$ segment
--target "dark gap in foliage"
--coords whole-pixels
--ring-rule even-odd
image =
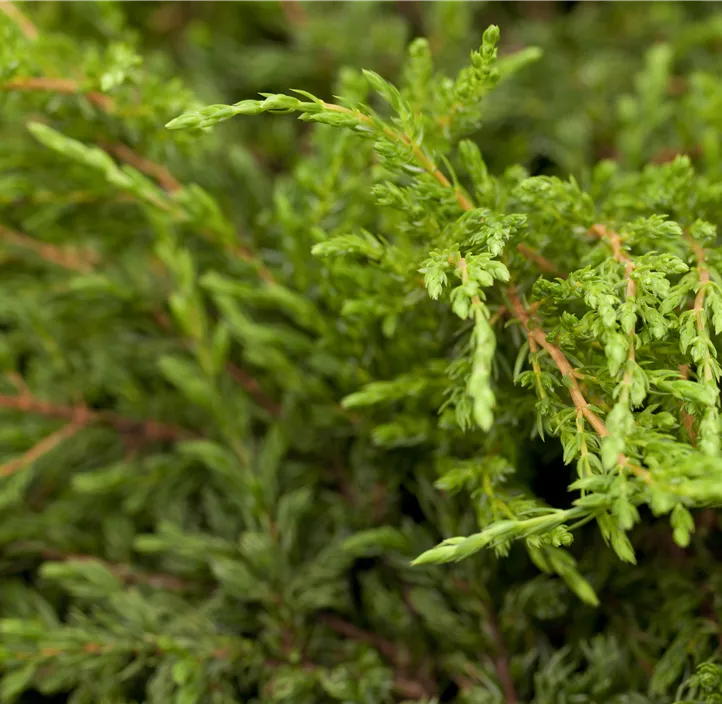
[[[369,628],[370,624],[367,617],[368,608],[364,601],[363,576],[373,570],[380,561],[376,558],[369,557],[356,560],[348,572],[348,582],[349,596],[360,624],[365,628]]]
[[[556,174],[558,171],[558,164],[546,155],[541,153],[534,156],[530,163],[528,168],[531,176],[547,176]]]
[[[28,690],[17,700],[17,704],[65,704],[69,701],[70,693],[42,694],[36,690]]]
[[[451,681],[446,681],[440,685],[440,694],[438,698],[439,704],[447,704],[455,701],[460,691],[460,687],[455,683]]]
[[[422,524],[427,520],[422,507],[417,497],[409,487],[405,485],[401,485],[399,489],[399,509],[401,513],[411,519],[416,523]]]
[[[423,17],[420,11],[419,3],[412,0],[398,0],[395,4],[398,11],[407,21],[409,35],[412,37],[425,37]]]
[[[107,410],[113,408],[116,400],[115,397],[106,391],[100,391],[93,395],[89,394],[86,398],[86,406],[92,410]]]
[[[572,13],[577,6],[580,5],[580,0],[561,0],[560,5],[563,13],[568,14]]]
[[[560,508],[569,508],[576,496],[569,491],[568,487],[577,477],[574,463],[565,466],[560,445],[556,442],[552,442],[548,438],[546,442],[537,437],[529,442],[526,454],[526,459],[533,493],[545,501],[548,505]]]
[[[26,351],[20,351],[15,358],[15,370],[22,379],[27,375],[33,358],[32,354]]]

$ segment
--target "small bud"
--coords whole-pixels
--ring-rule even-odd
[[[499,42],[500,36],[500,31],[498,26],[494,25],[490,25],[485,31],[483,35],[482,45],[488,45],[493,47]]]

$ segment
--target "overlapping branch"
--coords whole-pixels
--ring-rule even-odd
[[[95,91],[85,89],[80,81],[58,77],[29,76],[15,78],[0,84],[0,90],[24,92],[49,92],[58,94],[82,96],[104,112],[113,114],[116,108],[115,102],[111,96]],[[156,163],[138,154],[125,144],[106,144],[101,147],[109,153],[155,179],[170,194],[182,189],[182,185],[165,166]],[[275,279],[270,271],[247,246],[240,244],[228,249],[232,254],[252,265],[263,280],[272,284]],[[17,24],[28,38],[33,39],[37,38],[38,32],[34,25],[10,2],[0,2],[0,9]]]
[[[93,555],[71,553],[67,553],[51,547],[39,546],[32,543],[19,542],[9,544],[8,549],[29,554],[36,554],[47,561],[52,562],[99,563],[123,583],[131,585],[143,584],[172,591],[182,591],[188,589],[194,585],[181,578],[166,573],[148,572],[136,569],[126,564],[107,561]]]
[[[584,396],[578,382],[573,368],[560,348],[549,342],[543,330],[539,327],[532,325],[530,314],[522,302],[513,286],[507,292],[513,313],[520,322],[529,340],[534,342],[544,349],[562,374],[568,380],[570,396],[576,408],[590,424],[601,438],[610,434],[605,424],[591,408]]]
[[[87,424],[78,420],[69,423],[47,436],[27,451],[20,457],[0,465],[0,477],[7,477],[24,468],[32,464],[63,442],[73,436],[83,428]]]
[[[105,112],[113,112],[115,108],[115,102],[110,96],[96,91],[86,91],[79,82],[71,79],[47,77],[39,77],[29,76],[12,79],[0,84],[0,90],[22,92],[49,92],[59,94],[82,96]]]
[[[625,297],[627,301],[636,297],[637,287],[632,275],[636,265],[624,249],[621,236],[617,233],[600,224],[596,224],[589,230],[592,234],[608,242],[611,248],[615,260],[624,267],[624,276],[626,283]],[[622,380],[623,398],[628,399],[630,386],[633,380],[635,357],[635,333],[632,329],[629,338],[627,357],[628,364]]]
[[[433,697],[438,693],[434,682],[427,676],[411,678],[405,674],[406,664],[404,658],[395,645],[378,634],[367,631],[356,626],[333,614],[324,614],[321,618],[322,622],[339,635],[345,638],[370,645],[376,649],[395,669],[394,676],[394,685],[398,692],[404,696],[416,699]]]
[[[138,154],[125,144],[117,143],[119,144],[107,144],[101,145],[105,151],[138,170],[154,178],[160,186],[170,193],[176,192],[182,189],[182,185],[165,166],[152,161]]]
[[[16,5],[8,0],[2,0],[0,3],[0,12],[2,12],[17,25],[25,36],[31,40],[35,40],[38,35],[37,27],[18,9]]]
[[[100,411],[92,410],[83,405],[69,406],[53,403],[39,399],[26,390],[17,395],[0,394],[0,408],[34,414],[50,418],[68,421],[72,426],[103,425],[111,427],[122,433],[136,435],[150,441],[179,441],[193,438],[194,434],[180,427],[155,420],[134,420],[109,411]]]
[[[699,335],[705,335],[705,317],[704,310],[706,289],[711,280],[709,270],[706,264],[706,256],[704,248],[697,242],[692,237],[688,237],[688,240],[697,260],[697,267],[699,278],[699,287],[696,294],[693,307],[695,314],[696,328]],[[709,360],[705,360],[703,376],[705,382],[709,382],[713,380],[712,366]]]
[[[46,261],[66,269],[86,273],[98,262],[95,253],[88,250],[82,251],[75,249],[62,248],[48,243],[38,241],[28,236],[14,231],[0,225],[0,240],[15,246],[30,250]]]

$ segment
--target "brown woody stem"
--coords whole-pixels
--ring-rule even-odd
[[[167,191],[171,193],[181,190],[182,185],[170,172],[166,167],[143,157],[135,152],[130,147],[120,144],[112,144],[102,145],[102,148],[107,152],[130,165],[140,171],[155,178],[160,185]]]
[[[190,439],[193,434],[181,428],[154,420],[136,421],[108,411],[94,411],[82,405],[74,406],[66,406],[55,404],[38,399],[28,393],[22,393],[14,396],[8,395],[0,395],[0,408],[25,412],[68,421],[74,426],[83,426],[91,424],[99,424],[111,426],[122,433],[140,434],[148,440],[163,441],[176,441]]]
[[[69,95],[82,95],[105,112],[113,112],[116,105],[110,96],[94,91],[85,91],[77,81],[71,79],[43,77],[34,77],[30,76],[12,79],[0,85],[0,90],[29,92],[34,91],[59,93]]]
[[[401,670],[405,669],[406,663],[394,644],[380,636],[376,634],[362,629],[333,614],[325,614],[320,619],[336,633],[346,638],[371,645],[387,660],[395,667]],[[417,699],[433,697],[436,693],[436,688],[433,681],[421,681],[421,679],[410,679],[400,672],[396,672],[394,678],[395,686],[399,692],[405,696]]]
[[[535,249],[523,243],[517,244],[517,251],[529,261],[536,265],[540,270],[560,278],[566,278],[566,274],[558,269],[554,263],[542,255]]]
[[[2,0],[0,3],[0,11],[4,13],[7,17],[17,25],[25,36],[31,40],[35,40],[38,35],[38,31],[34,24],[11,2],[7,0]]]
[[[24,468],[32,464],[67,439],[73,436],[85,426],[85,423],[75,422],[71,422],[52,433],[40,441],[20,457],[10,461],[0,466],[0,477],[7,477]]]
[[[0,240],[4,241],[16,246],[33,251],[39,256],[46,261],[69,270],[84,272],[89,271],[97,260],[95,254],[89,251],[81,252],[61,248],[47,243],[37,241],[28,236],[11,230],[0,225]]]

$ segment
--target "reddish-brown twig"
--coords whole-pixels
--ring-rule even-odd
[[[706,254],[704,248],[697,242],[692,237],[688,236],[688,240],[697,260],[697,267],[699,279],[699,287],[696,294],[694,302],[694,308],[696,323],[696,327],[698,334],[702,335],[705,331],[704,299],[707,286],[711,280],[709,271],[706,265]],[[713,374],[711,364],[705,362],[704,367],[704,382],[710,382],[713,378]]]
[[[473,205],[460,189],[454,186],[430,159],[419,145],[412,141],[404,134],[399,133],[387,127],[383,127],[382,131],[388,138],[404,144],[409,147],[419,165],[441,185],[454,191],[458,203],[462,210],[469,211],[473,209]],[[353,115],[364,125],[375,126],[374,120],[370,117],[357,111],[336,104],[324,103],[324,107],[330,111]]]
[[[0,466],[0,477],[7,477],[24,468],[31,465],[64,441],[74,435],[84,427],[84,423],[71,422],[52,433],[40,441],[27,451],[23,455]]]
[[[0,394],[0,408],[25,412],[68,421],[72,425],[79,425],[98,424],[110,426],[122,433],[137,434],[148,440],[163,441],[178,441],[193,438],[193,434],[179,427],[154,420],[136,421],[108,411],[94,411],[82,405],[74,406],[67,406],[51,403],[37,398],[28,393],[22,393],[15,396]]]
[[[122,563],[109,562],[95,556],[84,554],[66,553],[51,547],[38,546],[32,543],[17,542],[9,545],[8,550],[16,550],[24,553],[37,554],[45,560],[53,562],[68,562],[85,563],[96,562],[100,564],[125,584],[145,584],[158,588],[162,588],[174,591],[181,591],[193,585],[178,577],[163,573],[146,572]]]
[[[509,667],[509,657],[504,639],[495,614],[493,610],[489,608],[488,613],[488,623],[495,646],[496,652],[494,659],[494,666],[504,694],[504,700],[505,704],[516,704],[517,700],[517,696],[516,691]]]
[[[612,250],[613,255],[616,261],[625,267],[624,275],[627,283],[626,294],[627,298],[636,296],[636,283],[632,277],[635,266],[634,262],[624,250],[622,238],[618,233],[609,229],[605,225],[597,224],[590,228],[589,232],[595,236],[608,242]]]
[[[333,614],[323,614],[320,619],[336,633],[346,638],[371,645],[391,664],[400,671],[395,673],[394,681],[397,688],[404,696],[412,696],[417,699],[423,697],[429,698],[436,694],[436,688],[434,682],[425,677],[421,679],[410,679],[403,674],[403,670],[407,667],[408,663],[393,643],[378,635],[360,628]]]
[[[517,249],[526,259],[534,264],[542,271],[560,278],[566,278],[566,274],[560,270],[558,268],[553,262],[542,255],[531,247],[523,243],[517,244]]]
[[[543,330],[533,325],[527,310],[524,306],[517,294],[515,289],[512,285],[508,291],[511,309],[522,325],[529,339],[534,339],[547,353],[564,377],[568,380],[570,396],[577,410],[589,423],[598,435],[603,438],[610,434],[604,422],[591,408],[584,397],[576,377],[575,371],[560,348],[549,342]],[[648,471],[630,462],[626,455],[620,453],[618,458],[619,464],[647,482],[651,481],[651,476]]]
[[[160,185],[163,188],[170,193],[176,192],[182,189],[182,185],[165,166],[152,161],[138,154],[125,144],[105,144],[101,146],[105,151],[132,166],[139,171],[144,173],[154,178]]]
[[[511,309],[522,325],[529,339],[535,342],[546,351],[564,377],[568,379],[570,395],[575,406],[594,429],[601,438],[609,434],[605,424],[589,406],[582,393],[574,373],[574,369],[568,361],[560,348],[548,341],[546,335],[542,329],[531,324],[531,320],[527,310],[518,296],[514,288],[510,287],[508,293]]]
[[[22,32],[28,39],[33,40],[37,39],[38,31],[34,24],[11,2],[7,0],[2,0],[0,3],[0,10],[19,27]]]
[[[226,370],[233,379],[238,383],[264,408],[274,417],[278,417],[282,411],[282,407],[272,399],[265,393],[256,379],[233,363],[229,362],[226,366]]]
[[[337,616],[332,614],[326,614],[321,617],[322,622],[331,628],[336,633],[350,639],[369,644],[391,662],[398,663],[400,658],[396,648],[393,644],[377,634],[365,631]]]
[[[63,248],[43,242],[38,241],[28,236],[11,230],[0,224],[0,240],[32,251],[46,261],[69,270],[88,272],[97,261],[95,253],[88,250],[82,251]]]
[[[605,225],[597,224],[590,229],[590,233],[608,242],[612,250],[614,258],[618,263],[624,266],[624,275],[626,283],[626,289],[625,296],[627,300],[635,298],[637,290],[636,283],[632,275],[635,268],[634,262],[624,250],[622,238],[618,233],[609,229]],[[628,398],[629,392],[633,379],[635,356],[635,339],[634,330],[632,330],[628,344],[627,358],[629,363],[622,380],[622,397]]]
[[[281,406],[265,393],[256,379],[232,362],[226,364],[226,372],[253,398],[274,417],[278,417],[282,410]],[[154,314],[153,317],[157,324],[166,331],[171,329],[172,325],[171,321],[165,313],[159,311]],[[183,341],[188,345],[188,341]]]
[[[87,100],[106,112],[113,112],[116,105],[110,96],[94,91],[85,91],[80,83],[72,79],[28,76],[16,78],[0,84],[0,90],[26,92],[50,92],[63,94],[84,96]]]

